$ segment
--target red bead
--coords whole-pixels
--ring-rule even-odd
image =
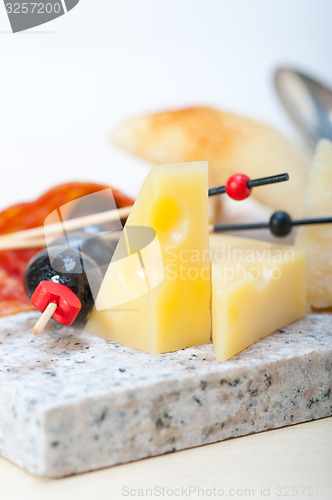
[[[42,312],[47,308],[48,304],[53,303],[57,303],[57,308],[53,315],[54,319],[64,325],[71,325],[76,318],[81,308],[81,302],[74,292],[65,285],[51,281],[41,281],[35,290],[31,298],[31,302],[33,306]]]
[[[250,178],[244,174],[238,173],[231,176],[228,180],[226,184],[226,192],[230,198],[238,201],[243,200],[249,197],[251,193],[252,189],[248,187],[248,182]]]

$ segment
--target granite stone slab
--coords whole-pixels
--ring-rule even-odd
[[[150,355],[68,328],[52,328],[38,337],[32,335],[31,328],[39,313],[25,313],[0,319],[0,454],[34,474],[41,476],[60,477],[193,447],[265,430],[332,415],[332,314],[312,314],[262,340],[225,363],[216,363],[212,344],[161,355]]]

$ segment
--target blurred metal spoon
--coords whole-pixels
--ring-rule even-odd
[[[281,68],[275,71],[275,85],[277,93],[288,115],[294,124],[313,148],[321,138],[326,138],[332,141],[332,90],[315,80],[301,72],[290,68]]]

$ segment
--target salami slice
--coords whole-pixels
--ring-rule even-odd
[[[32,202],[22,203],[12,206],[0,212],[0,234],[5,234],[35,227],[42,226],[46,217],[57,208],[71,201],[104,189],[108,189],[110,186],[86,182],[74,182],[59,185],[54,187],[46,192],[36,200]],[[3,316],[33,309],[23,289],[23,275],[27,265],[30,260],[36,253],[40,251],[40,248],[31,249],[0,251],[0,316]],[[134,200],[116,189],[112,189],[113,197],[118,208],[134,204]]]

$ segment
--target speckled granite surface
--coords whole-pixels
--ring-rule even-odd
[[[215,361],[212,345],[190,348],[174,353],[153,356],[83,333],[77,333],[69,328],[55,329],[35,338],[29,330],[37,317],[35,312],[0,319],[0,454],[34,474],[52,477],[59,477],[222,440],[233,437],[332,415],[332,315],[312,315],[262,340],[225,363],[219,364]]]

